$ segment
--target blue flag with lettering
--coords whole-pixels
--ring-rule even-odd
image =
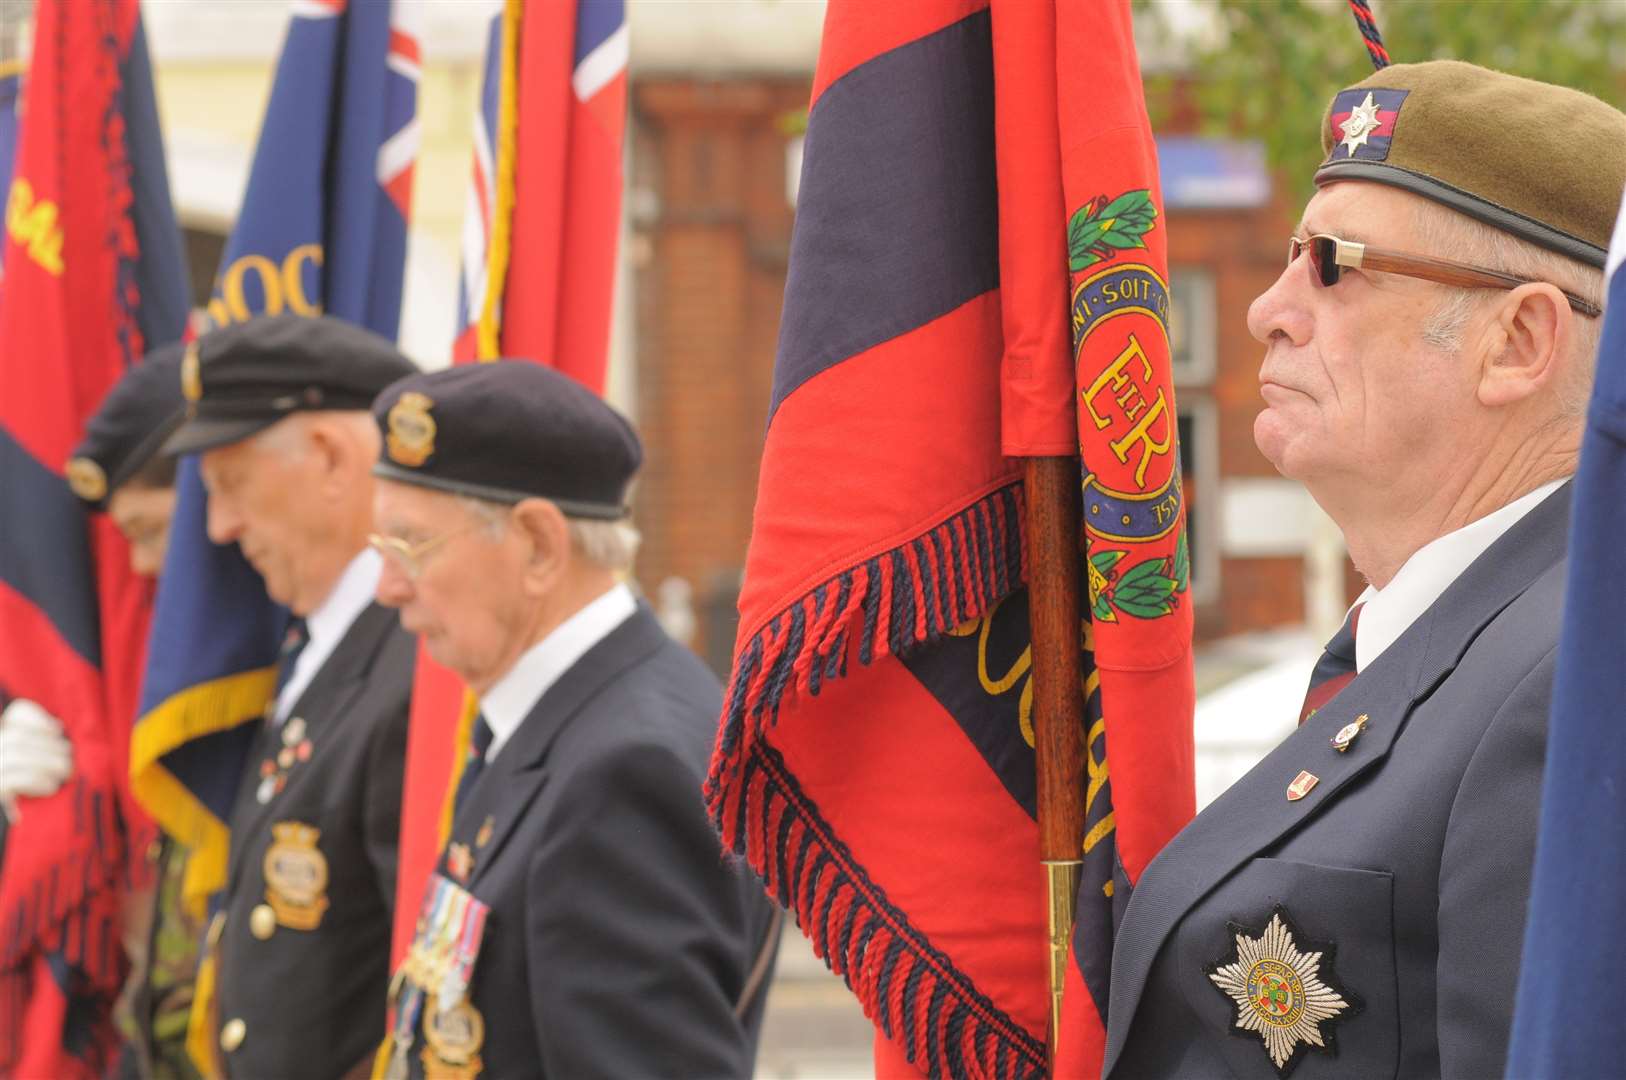
[[[1564,617],[1557,663],[1537,850],[1507,1076],[1519,1078],[1626,1077],[1626,1031],[1618,1007],[1622,973],[1626,971],[1626,752],[1623,705],[1626,701],[1626,625],[1620,609],[1626,588],[1626,450],[1626,270],[1626,215],[1623,211],[1610,250],[1607,310],[1575,488]]]
[[[240,214],[226,247],[207,314],[214,328],[280,312],[337,315],[393,339],[398,329],[412,179],[418,141],[416,108],[419,56],[410,3],[304,0],[294,6]],[[256,721],[270,702],[275,680],[275,662],[286,620],[236,546],[216,546],[206,537],[206,499],[194,457],[182,461],[171,539],[159,590],[141,710],[132,742],[132,782],[136,794],[161,825],[191,849],[183,893],[196,906],[224,883],[228,844],[227,821]]]

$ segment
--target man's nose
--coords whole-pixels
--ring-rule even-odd
[[[217,493],[211,493],[207,499],[206,531],[211,541],[219,546],[236,541],[241,535],[243,524],[242,518],[230,504],[230,500],[223,498]]]
[[[1296,345],[1303,345],[1310,339],[1314,319],[1310,313],[1308,292],[1312,288],[1304,261],[1308,259],[1308,254],[1302,254],[1284,268],[1269,288],[1253,300],[1248,310],[1247,322],[1250,333],[1259,341],[1267,344],[1279,333]]]
[[[375,599],[382,605],[393,608],[399,608],[413,596],[413,586],[405,571],[389,558],[385,557],[375,593]]]

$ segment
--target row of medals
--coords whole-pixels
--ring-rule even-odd
[[[307,732],[307,723],[302,717],[295,716],[288,719],[282,727],[281,736],[282,746],[274,756],[265,758],[259,765],[260,777],[255,795],[257,802],[262,805],[267,804],[284,789],[289,772],[295,764],[309,761],[312,751],[312,744]]]

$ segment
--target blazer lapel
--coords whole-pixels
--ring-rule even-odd
[[[1134,888],[1126,918],[1114,944],[1104,1076],[1108,1075],[1125,1041],[1152,965],[1165,940],[1186,913],[1232,872],[1330,806],[1346,786],[1385,759],[1417,701],[1425,698],[1450,673],[1479,632],[1564,553],[1571,485],[1566,483],[1519,521],[1466,570],[1412,626],[1349,685],[1183,829],[1150,864]],[[1340,729],[1364,715],[1363,733],[1341,754],[1329,742]],[[1317,782],[1297,800],[1288,800],[1287,789],[1302,770],[1315,774]]]
[[[445,872],[453,845],[465,845],[472,859],[466,887],[478,880],[495,859],[542,783],[547,752],[560,733],[605,685],[658,650],[668,640],[646,606],[640,603],[637,610],[601,641],[594,645],[542,695],[510,740],[482,774],[454,819],[441,869]]]
[[[334,736],[351,700],[363,689],[373,661],[396,616],[394,612],[373,602],[361,612],[290,710],[289,717],[304,717],[314,759]],[[276,810],[277,798],[260,805],[255,796],[259,778],[259,762],[282,748],[280,729],[261,719],[261,731],[251,748],[238,790],[234,829],[244,835],[255,833]],[[234,883],[241,869],[245,844],[231,842],[227,880]]]

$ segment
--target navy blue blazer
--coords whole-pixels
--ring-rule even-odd
[[[469,791],[454,820],[446,851],[462,846],[457,860],[443,855],[437,869],[491,908],[466,997],[475,1014],[460,1016],[459,1064],[486,1077],[746,1078],[753,1068],[768,969],[757,970],[778,921],[759,883],[722,852],[700,794],[722,701],[718,681],[691,652],[669,639],[643,605],[550,686]],[[419,1021],[408,1061],[413,1077],[438,1062]],[[759,988],[743,1002],[748,983]]]
[[[1404,634],[1324,707],[1189,824],[1146,869],[1130,900],[1115,945],[1104,1074],[1113,1078],[1200,1077],[1501,1077],[1508,1040],[1534,850],[1548,713],[1563,594],[1571,485],[1566,484],[1534,508],[1481,555]],[[1358,732],[1342,752],[1332,742],[1345,728]]]

